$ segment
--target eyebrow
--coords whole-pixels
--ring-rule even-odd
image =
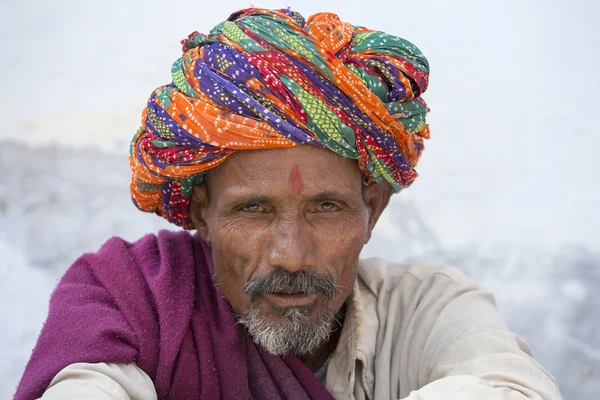
[[[354,196],[347,192],[325,191],[308,197],[309,200],[318,202],[319,201],[323,201],[332,200],[349,204],[348,201],[350,201],[350,204],[356,200]]]
[[[342,193],[338,193],[329,191],[325,192],[321,192],[311,196],[307,196],[308,200],[314,201],[335,200],[342,200],[343,197],[345,197]],[[244,197],[240,202],[247,203],[256,203],[269,202],[274,201],[272,197],[264,195],[251,195],[248,197]]]
[[[236,198],[235,202],[238,203],[250,204],[251,203],[258,203],[273,202],[274,200],[273,196],[266,195],[249,193],[246,195],[242,193],[235,193],[235,191],[232,191],[227,194],[232,195]],[[345,202],[348,197],[349,197],[349,193],[345,191],[341,192],[329,190],[319,192],[313,195],[306,196],[307,200],[312,201],[323,201],[332,200]]]
[[[271,202],[272,198],[268,196],[258,195],[252,195],[249,197],[244,197],[243,199],[239,199],[239,202],[242,203],[246,204],[257,203]]]
[[[310,200],[316,201],[320,201],[334,199],[339,199],[344,196],[344,194],[336,192],[330,191],[324,191],[326,192],[321,192],[309,197]]]

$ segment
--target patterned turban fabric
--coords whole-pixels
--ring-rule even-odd
[[[365,175],[365,182],[388,182],[396,193],[407,187],[417,178],[415,167],[423,150],[423,140],[429,137],[429,128],[425,121],[428,108],[420,96],[428,86],[429,70],[428,61],[415,45],[399,37],[342,22],[335,13],[319,13],[305,19],[295,11],[251,8],[236,12],[206,35],[195,32],[182,41],[184,54],[171,66],[172,83],[158,88],[152,93],[142,114],[142,126],[131,141],[130,166],[133,172],[130,188],[134,204],[143,211],[153,212],[186,229],[193,228],[189,212],[192,188],[201,182],[204,172],[217,166],[237,151],[290,147],[307,144],[326,148],[344,157],[355,159]]]

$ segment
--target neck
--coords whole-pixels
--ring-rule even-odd
[[[345,317],[345,305],[338,314],[338,317],[334,323],[329,339],[312,352],[299,357],[312,372],[316,373],[319,369],[336,349],[340,337],[343,324]]]

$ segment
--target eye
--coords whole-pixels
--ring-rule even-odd
[[[267,211],[260,205],[255,203],[251,204],[248,204],[241,207],[240,209],[245,212],[252,213],[256,213],[263,212]]]
[[[317,209],[318,212],[329,213],[334,212],[339,210],[340,208],[336,203],[330,202],[326,201],[328,202],[324,202],[320,203]]]

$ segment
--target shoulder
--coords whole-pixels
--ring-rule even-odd
[[[168,306],[177,305],[176,309],[182,313],[188,313],[194,298],[197,270],[203,268],[210,269],[206,245],[188,232],[161,231],[157,234],[149,234],[134,242],[130,242],[118,237],[111,238],[97,252],[84,254],[69,268],[57,286],[51,298],[50,310],[63,314],[72,312],[73,308],[87,309],[92,306],[118,311],[121,318],[136,329],[143,329],[143,325],[165,310],[170,310]]]
[[[156,234],[149,234],[134,242],[129,242],[119,237],[114,237],[105,242],[97,252],[84,254],[71,265],[55,289],[50,303],[63,306],[79,301],[85,304],[92,303],[116,305],[127,314],[127,310],[132,310],[131,317],[141,312],[139,308],[147,308],[146,304],[156,304],[158,299],[192,296],[197,266],[207,265],[197,258],[205,257],[205,245],[186,231],[175,232],[161,231]]]
[[[185,231],[172,232],[164,230],[154,234],[149,234],[134,242],[130,242],[118,237],[113,237],[104,244],[98,252],[86,254],[73,264],[61,282],[63,287],[68,288],[64,283],[74,283],[79,286],[86,282],[99,288],[125,310],[133,309],[132,317],[141,312],[139,308],[145,308],[151,304],[158,306],[164,302],[179,303],[193,298],[195,289],[196,275],[199,270],[210,269],[210,254],[205,244],[189,232]]]
[[[90,269],[96,277],[124,276],[141,274],[148,277],[165,272],[176,267],[181,272],[185,269],[193,269],[195,265],[194,259],[199,255],[202,257],[206,251],[205,247],[198,238],[187,231],[172,231],[162,230],[155,234],[148,234],[135,241],[130,242],[120,237],[113,237],[104,243],[97,252],[84,254],[80,259],[75,262],[72,268],[83,265]]]
[[[375,294],[392,290],[406,290],[409,288],[435,289],[447,285],[477,288],[477,284],[456,268],[446,265],[420,262],[408,263],[403,263],[391,261],[380,258],[370,258],[368,259],[362,259],[359,264],[359,282]]]
[[[454,267],[428,263],[399,263],[381,259],[361,260],[357,282],[357,292],[353,296],[363,310],[373,310],[383,320],[401,327],[410,325],[412,329],[416,329],[423,335],[431,330],[435,324],[445,325],[446,329],[455,328],[469,331],[473,328],[479,329],[483,324],[488,328],[505,329],[504,323],[497,314],[495,307],[496,303],[493,295]],[[488,319],[479,318],[481,322],[465,321],[461,328],[457,318],[458,314],[473,315],[487,314]]]
[[[92,258],[97,257],[112,258],[116,255],[121,255],[126,253],[136,257],[144,255],[149,256],[158,256],[162,253],[192,248],[194,241],[194,236],[188,231],[175,231],[161,230],[156,234],[152,233],[148,234],[133,242],[128,241],[123,238],[115,236],[106,241],[97,252],[83,255]]]

